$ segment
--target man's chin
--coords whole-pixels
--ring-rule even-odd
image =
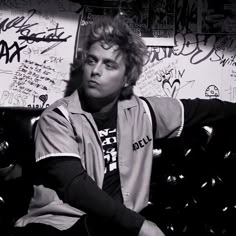
[[[103,99],[104,97],[105,96],[101,96],[103,95],[97,91],[92,89],[89,89],[85,91],[85,95],[87,98],[94,99]]]

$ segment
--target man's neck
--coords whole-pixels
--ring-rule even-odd
[[[86,97],[84,94],[82,94],[81,99],[81,103],[84,110],[91,113],[107,113],[112,110],[113,107],[117,104],[118,98],[119,97],[112,99],[102,99],[100,100],[96,98],[96,99]]]
[[[117,103],[118,99],[114,99],[114,100],[107,102],[109,101],[98,101],[96,98],[93,102],[93,99],[88,99],[86,103],[87,103],[87,107],[88,107],[91,113],[107,113],[112,110],[112,109],[115,105]]]

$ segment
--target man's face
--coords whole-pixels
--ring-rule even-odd
[[[86,96],[90,98],[94,98],[102,100],[105,99],[108,101],[110,101],[118,97],[122,88],[126,82],[125,69],[125,63],[121,53],[119,55],[119,50],[117,50],[117,46],[115,45],[109,48],[107,47],[103,47],[101,42],[97,42],[92,45],[88,51],[87,57],[85,63],[83,73],[83,86]]]

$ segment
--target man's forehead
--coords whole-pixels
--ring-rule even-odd
[[[98,41],[100,42],[97,42],[92,45],[91,46],[88,51],[88,54],[93,54],[94,50],[93,52],[94,46],[95,48],[97,44],[98,45],[105,50],[109,50],[114,58],[117,59],[121,59],[123,55],[118,45],[114,44],[110,44],[103,41]]]

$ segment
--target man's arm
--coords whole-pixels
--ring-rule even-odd
[[[60,198],[65,202],[76,208],[82,210],[97,221],[99,224],[103,224],[111,222],[120,227],[126,229],[132,235],[137,235],[144,221],[144,217],[137,213],[129,209],[122,204],[111,198],[106,192],[102,191],[90,177],[82,166],[80,159],[73,157],[54,157],[37,162],[37,182],[43,184],[44,186],[55,190]]]
[[[150,221],[146,220],[145,220],[140,231],[138,236],[165,236],[158,226],[157,225]]]
[[[179,100],[183,103],[184,109],[184,127],[186,128],[190,128],[194,126],[202,126],[218,124],[223,122],[227,122],[233,124],[231,122],[235,121],[236,117],[236,104],[230,102],[224,101],[217,99],[205,100],[207,99],[202,99],[196,98],[198,99],[183,99]]]

